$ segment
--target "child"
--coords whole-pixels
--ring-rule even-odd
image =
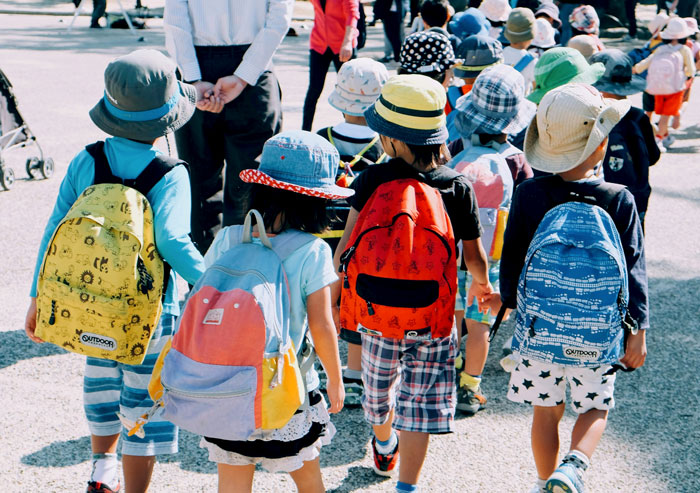
[[[340,157],[331,144],[317,135],[302,131],[286,131],[270,139],[264,144],[259,170],[244,170],[240,176],[243,181],[254,184],[251,208],[261,212],[268,235],[276,235],[292,229],[314,234],[322,233],[330,224],[327,202],[352,196],[354,191],[334,185]],[[310,408],[298,411],[283,429],[256,432],[248,441],[232,441],[203,437],[201,446],[209,450],[209,459],[218,463],[219,491],[251,491],[256,464],[272,472],[289,472],[299,491],[325,492],[318,457],[322,447],[329,444],[335,432],[323,399],[318,390],[318,378],[313,369],[307,376]],[[311,334],[315,349],[328,375],[327,389],[331,413],[338,413],[343,407],[344,394],[337,343],[337,335],[331,312],[330,285],[338,279],[333,268],[330,246],[318,238],[298,249],[282,262],[289,283],[290,301],[290,334],[296,348],[302,348],[307,332]],[[205,264],[211,265],[232,246],[233,229],[241,226],[232,226],[220,230],[205,257]]]
[[[604,66],[599,63],[589,64],[577,49],[558,47],[547,51],[537,62],[535,69],[535,89],[526,99],[538,104],[544,95],[553,89],[568,83],[578,82],[588,84],[593,84],[601,77],[605,70]]]
[[[503,50],[500,42],[488,36],[482,35],[474,35],[465,39],[459,47],[457,54],[458,63],[453,70],[456,82],[447,89],[448,109],[456,108],[458,99],[469,92],[478,75],[484,70],[497,64],[503,63]],[[447,112],[446,125],[449,133],[448,143],[458,141],[460,136],[455,126],[456,111]]]
[[[503,230],[499,225],[499,217],[504,225],[514,186],[512,175],[504,156],[512,146],[506,142],[508,134],[519,132],[528,125],[536,111],[536,105],[525,99],[525,85],[522,75],[507,65],[497,65],[483,71],[477,79],[471,92],[460,102],[457,123],[465,148],[449,162],[448,166],[464,174],[474,185],[479,206],[480,218],[484,231],[484,245],[489,256],[489,279],[497,290],[500,253],[498,245],[502,240]],[[480,313],[478,305],[467,306],[465,298],[468,275],[460,269],[458,279],[459,294],[456,305],[456,318],[458,327],[462,327],[462,319],[466,320],[468,335],[465,349],[464,366],[460,376],[457,409],[473,415],[485,406],[486,398],[481,390],[480,383],[489,348],[489,329],[495,318],[495,313]]]
[[[475,8],[469,8],[463,11],[458,12],[453,16],[449,22],[449,30],[458,37],[463,40],[472,35],[477,35],[489,36],[490,23],[481,11]]]
[[[524,76],[526,95],[530,93],[533,87],[535,78],[534,69],[537,58],[527,51],[535,35],[535,18],[533,13],[530,9],[522,8],[516,8],[511,11],[503,34],[510,43],[510,46],[506,46],[503,51],[504,55],[504,63],[514,68]]]
[[[700,64],[700,43],[695,39],[699,31],[697,20],[694,18],[684,18],[689,30],[689,36],[686,41],[686,45],[691,51],[696,70],[697,71]],[[671,125],[672,129],[679,129],[681,125],[681,116],[685,110],[689,101],[694,78],[689,78],[687,81],[683,96],[683,102],[680,111],[672,118]]]
[[[146,439],[127,435],[117,415],[119,413],[134,421],[153,405],[146,390],[158,354],[173,331],[175,318],[179,313],[178,297],[174,273],[170,273],[160,323],[154,332],[143,363],[139,365],[126,365],[109,360],[87,357],[84,379],[84,406],[90,430],[93,456],[92,473],[86,491],[94,493],[106,493],[120,491],[117,456],[117,446],[121,435],[121,449],[126,491],[147,491],[157,454],[176,454],[178,447],[178,434],[175,426],[156,417],[146,424]],[[139,50],[110,62],[105,72],[105,95],[90,112],[91,119],[99,128],[111,135],[104,144],[104,150],[111,173],[122,180],[135,179],[160,152],[154,145],[159,138],[181,127],[191,118],[195,110],[196,90],[193,86],[176,82],[175,63],[156,50]],[[203,259],[190,239],[190,190],[187,169],[183,166],[176,166],[155,184],[146,195],[155,216],[153,225],[158,252],[169,265],[189,283],[195,283],[204,270]],[[95,181],[97,162],[87,151],[83,149],[71,162],[61,186],[54,210],[48,222],[41,242],[31,293],[32,298],[25,325],[28,336],[36,342],[43,342],[35,337],[37,281],[45,251],[56,227],[82,192]]]
[[[663,41],[660,36],[662,31],[669,19],[668,15],[664,13],[659,13],[647,24],[652,37],[642,48],[636,48],[630,51],[628,54],[632,60],[632,63],[635,64],[647,58],[654,51],[659,47],[663,45]],[[653,114],[655,101],[654,96],[644,91],[642,95],[642,109],[651,121]],[[645,71],[638,74],[646,79],[647,73]]]
[[[541,357],[544,342],[548,351],[563,351],[560,339],[547,338],[547,342],[523,333],[523,319],[527,301],[516,294],[527,251],[540,222],[548,211],[560,204],[582,197],[605,205],[619,233],[626,263],[629,288],[629,314],[638,322],[639,332],[630,335],[625,348],[612,347],[609,354],[614,357],[621,348],[625,353],[620,362],[630,368],[642,367],[646,356],[645,329],[649,329],[647,281],[643,237],[632,194],[621,186],[605,184],[599,175],[610,131],[618,123],[629,108],[629,102],[605,100],[596,89],[584,84],[568,84],[551,91],[541,101],[536,116],[528,128],[525,150],[528,161],[535,168],[555,175],[529,180],[518,187],[514,194],[505,236],[500,273],[501,298],[505,307],[518,309],[513,349],[524,354],[511,375],[508,393],[509,400],[534,405],[531,440],[538,480],[533,492],[565,491],[575,493],[583,492],[582,476],[604,431],[608,412],[614,405],[613,395],[615,375],[609,373],[612,364],[605,359],[600,365],[588,368],[549,363]],[[565,411],[566,380],[570,387],[573,409],[578,415],[572,435],[570,449],[558,467],[559,439],[558,425]],[[534,330],[545,330],[532,320],[529,326]],[[563,291],[561,300],[569,299]]]
[[[431,78],[442,84],[445,89],[450,85],[452,74],[451,69],[456,60],[452,46],[448,38],[441,33],[430,31],[425,31],[412,34],[406,37],[401,49],[400,66],[397,71],[398,74],[420,74]]]
[[[351,168],[355,174],[362,171],[366,164],[380,162],[384,156],[378,134],[369,128],[364,117],[364,112],[379,96],[382,87],[388,78],[388,72],[383,64],[367,58],[359,58],[345,63],[339,72],[336,85],[328,100],[330,105],[343,113],[344,122],[318,131],[319,135],[329,140],[337,149],[344,164],[357,161]],[[347,367],[343,375],[343,382],[345,386],[345,407],[355,407],[360,405],[362,394],[361,367],[361,340],[358,333],[352,331],[342,330],[339,336],[348,343]],[[331,235],[322,235],[334,250],[344,225],[349,208],[345,201],[336,201],[332,207],[338,216],[333,222]],[[348,170],[340,170],[344,175]]]
[[[649,182],[649,168],[659,160],[660,152],[654,138],[654,132],[649,119],[640,108],[630,107],[631,108],[609,134],[609,143],[603,163],[604,178],[608,182],[626,185],[634,197],[642,228],[644,228],[644,221],[651,189]],[[603,63],[607,71],[594,86],[608,99],[625,100],[629,96],[643,91],[646,87],[646,81],[642,76],[632,74],[632,63],[627,55],[617,49],[609,49],[594,55],[590,61]]]
[[[499,39],[503,31],[506,22],[511,11],[511,8],[507,0],[483,0],[478,8],[486,17],[492,26],[489,31],[489,35],[495,39]]]
[[[593,44],[597,47],[597,51],[602,51],[605,47],[598,37],[600,28],[600,21],[596,9],[589,5],[582,5],[573,10],[569,18],[569,20],[572,30],[572,38],[581,35],[585,35],[591,38]]]
[[[450,10],[454,11],[447,0],[425,0],[421,3],[420,10],[420,18],[426,31],[437,32],[444,35],[449,39],[454,52],[456,51],[461,39],[454,34],[449,33],[446,29],[450,16]]]
[[[559,17],[559,9],[556,4],[550,1],[543,1],[535,11],[535,15],[536,19],[544,19],[555,29],[555,43],[559,44],[561,35],[559,30],[561,29],[562,23]]]
[[[535,26],[535,36],[528,51],[537,58],[541,56],[548,50],[557,46],[555,38],[556,31],[548,21],[541,17],[536,19]]]
[[[567,44],[567,47],[574,49],[580,52],[586,60],[589,60],[592,55],[601,51],[602,48],[596,40],[592,36],[584,34],[585,35],[577,35],[571,38]]]
[[[474,278],[468,294],[469,301],[475,297],[484,304],[493,290],[488,278],[486,257],[479,239],[481,232],[475,198],[467,178],[442,165],[448,160],[444,143],[447,137],[444,114],[445,92],[439,83],[421,75],[400,75],[389,80],[382,90],[381,98],[364,113],[369,126],[380,133],[384,149],[392,160],[366,169],[351,185],[357,193],[349,201],[352,208],[334,262],[338,266],[361,211],[378,187],[393,180],[411,178],[423,182],[439,191],[452,224],[455,241],[462,240],[465,262]],[[406,492],[416,491],[416,486],[427,450],[430,435],[452,432],[455,407],[455,382],[454,359],[457,350],[454,328],[449,336],[432,338],[430,334],[423,335],[407,327],[409,333],[401,340],[362,333],[363,379],[365,386],[363,405],[366,419],[372,424],[374,433],[372,445],[376,473],[387,476],[393,474],[400,453],[401,459],[397,491]],[[401,431],[400,441],[394,429]],[[339,285],[332,300],[337,299]],[[395,383],[397,392],[391,391]]]
[[[687,79],[694,77],[695,73],[695,65],[691,51],[685,44],[687,38],[690,34],[690,30],[684,20],[680,18],[671,18],[660,35],[664,44],[655,51],[647,58],[634,66],[633,71],[637,74],[648,69],[647,82],[648,86],[647,91],[655,95],[654,112],[660,115],[656,139],[667,149],[673,142],[670,136],[668,126],[670,118],[680,112],[683,100],[683,95],[687,85]],[[669,64],[676,67],[676,73],[667,73],[664,69]],[[660,64],[653,63],[655,58],[664,62]]]

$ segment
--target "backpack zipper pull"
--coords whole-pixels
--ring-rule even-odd
[[[49,321],[49,325],[54,325],[56,321],[55,313],[56,309],[56,301],[52,299],[51,304],[51,313]]]
[[[346,273],[344,276],[343,286],[345,289],[349,289],[350,287],[348,277]]]
[[[366,304],[367,304],[368,314],[372,316],[375,315],[375,311],[371,303],[372,302],[367,301]]]
[[[537,318],[538,317],[534,316],[531,321],[530,325],[529,326],[529,336],[531,337],[535,337],[536,335],[534,327],[535,321],[536,323]]]

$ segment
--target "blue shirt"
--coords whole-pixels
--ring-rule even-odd
[[[188,173],[184,166],[177,166],[157,183],[147,195],[154,214],[154,230],[157,249],[163,259],[170,264],[172,270],[181,276],[189,283],[194,284],[204,271],[204,260],[190,239],[191,198]],[[30,296],[35,297],[37,293],[37,280],[47,246],[57,227],[81,193],[94,182],[94,160],[86,150],[82,150],[70,163],[66,175],[61,184],[55,206],[47,224],[40,244]],[[124,179],[135,179],[161,151],[151,145],[117,137],[106,138],[104,150],[114,176]],[[178,296],[174,273],[172,271],[163,305],[163,314],[179,315]]]

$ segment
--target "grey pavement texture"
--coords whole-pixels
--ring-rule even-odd
[[[0,305],[3,314],[0,326],[0,492],[47,491],[83,491],[89,472],[89,432],[83,416],[81,397],[83,358],[49,345],[34,345],[24,335],[23,324],[37,247],[69,160],[86,144],[105,137],[90,121],[86,112],[103,95],[102,73],[110,59],[139,47],[164,47],[162,23],[152,20],[141,44],[126,30],[87,30],[88,19],[81,17],[73,33],[65,34],[67,17],[0,15],[0,66],[13,83],[22,113],[47,153],[56,160],[56,175],[48,180],[27,181],[24,169],[25,152],[8,153],[7,159],[19,177],[12,191],[0,193]],[[619,377],[616,392],[617,408],[611,413],[609,425],[586,478],[588,492],[699,492],[700,449],[698,308],[697,295],[700,288],[699,232],[700,204],[700,176],[697,157],[700,149],[700,95],[695,91],[676,144],[651,171],[653,193],[647,218],[647,255],[650,278],[652,329],[648,335],[649,355],[645,368]],[[508,377],[497,365],[499,349],[509,330],[501,330],[485,370],[484,389],[489,399],[488,408],[474,417],[457,419],[455,434],[433,437],[419,486],[425,491],[468,492],[507,491],[528,492],[536,477],[528,440],[531,411],[504,398]],[[324,481],[329,491],[392,491],[394,482],[373,475],[367,445],[371,435],[360,410],[345,410],[333,419],[339,431],[332,445],[322,451]],[[215,467],[198,446],[198,438],[183,431],[178,455],[160,458],[154,474],[151,491],[199,492],[216,490]],[[299,128],[307,78],[308,30],[297,24],[301,36],[286,39],[275,58],[284,96],[285,128]],[[258,472],[253,491],[295,491],[289,476]],[[316,118],[316,128],[339,121],[340,115],[323,102],[336,77],[330,72]],[[381,30],[372,28],[365,56],[379,56],[382,44]],[[566,450],[574,416],[568,409],[561,426],[562,450]]]

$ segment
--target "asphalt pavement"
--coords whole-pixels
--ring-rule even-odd
[[[81,17],[72,33],[65,32],[69,16],[0,14],[0,66],[13,84],[24,117],[45,151],[56,161],[56,174],[48,180],[28,180],[23,161],[32,154],[22,151],[3,156],[19,178],[11,191],[0,193],[0,307],[4,315],[0,321],[0,493],[32,491],[83,491],[89,474],[89,432],[83,415],[81,390],[83,358],[49,345],[35,345],[24,336],[23,323],[38,244],[69,160],[85,145],[105,137],[90,121],[87,112],[103,94],[102,72],[110,59],[140,47],[164,48],[162,21],[149,19],[148,28],[135,36],[125,30],[88,30],[89,18]],[[585,480],[589,492],[700,492],[700,450],[698,298],[700,287],[700,179],[698,154],[700,146],[700,92],[694,92],[675,144],[650,171],[653,191],[646,220],[652,327],[648,334],[649,356],[645,368],[618,377],[615,410]],[[514,491],[527,493],[536,479],[529,443],[530,410],[505,399],[508,377],[497,365],[500,347],[509,330],[502,329],[484,371],[484,389],[489,399],[487,408],[473,418],[459,417],[454,435],[433,437],[420,484],[424,491],[467,492]],[[326,487],[331,491],[392,491],[394,482],[373,475],[367,445],[371,435],[360,410],[345,410],[333,419],[339,431],[332,445],[323,450],[321,460]],[[179,455],[159,458],[150,491],[198,492],[215,490],[217,470],[198,446],[198,437],[182,432]],[[294,23],[300,36],[286,38],[275,58],[283,93],[284,128],[299,128],[307,80],[309,23]],[[257,472],[254,491],[295,491],[289,476]],[[336,77],[331,71],[317,111],[315,128],[338,122],[341,115],[324,103]],[[370,28],[368,46],[362,56],[380,56],[383,41],[380,28]],[[566,449],[574,414],[568,409],[562,424],[562,450]]]

